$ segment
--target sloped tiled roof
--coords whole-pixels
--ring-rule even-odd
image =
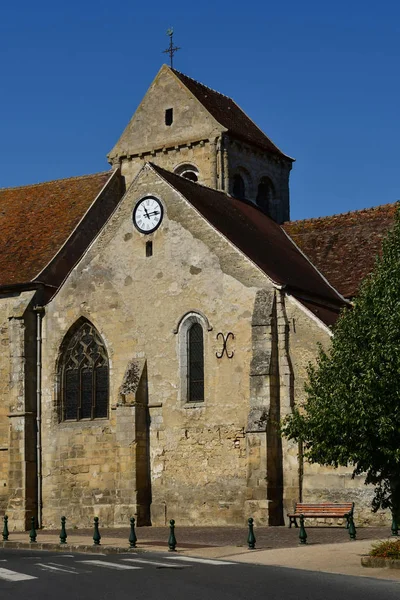
[[[286,156],[241,109],[232,99],[173,69],[172,71],[214,118],[234,136],[238,138],[260,147],[274,154],[293,160]]]
[[[53,181],[21,187],[0,189],[0,286],[26,283],[33,281],[60,249],[112,175],[110,171],[97,174]]]
[[[283,228],[299,247],[318,268],[335,288],[348,298],[353,297],[357,292],[362,279],[372,270],[377,254],[381,251],[382,240],[393,224],[397,203],[326,217],[284,223]]]
[[[331,325],[336,321],[340,308],[344,306],[344,302],[340,295],[333,289],[303,255],[278,224],[262,212],[254,205],[234,198],[222,192],[197,184],[152,164],[153,169],[188,200],[202,215],[210,223],[267,274],[275,283],[284,285],[286,290],[294,296],[325,323]]]

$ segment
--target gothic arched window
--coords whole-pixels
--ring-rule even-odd
[[[245,185],[244,180],[242,176],[238,174],[235,174],[233,178],[233,188],[232,195],[236,198],[241,199],[245,199],[246,195]]]
[[[274,191],[274,187],[272,181],[267,177],[263,177],[260,181],[258,187],[258,191],[256,201],[257,205],[268,214],[270,215],[271,211],[271,205],[275,195]]]
[[[99,334],[93,325],[87,321],[83,321],[66,336],[63,344],[59,363],[60,389],[61,393],[60,414],[62,421],[103,418],[108,418],[109,384],[109,363],[106,348]]]
[[[198,323],[193,323],[187,331],[187,350],[188,354],[187,367],[188,370],[187,375],[188,388],[187,393],[187,402],[200,402],[204,401],[204,356],[203,327]]]

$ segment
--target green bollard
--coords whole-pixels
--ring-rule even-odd
[[[4,526],[2,535],[3,537],[3,541],[8,541],[9,534],[8,525],[8,516],[5,515],[3,521],[4,519]]]
[[[31,530],[29,535],[30,537],[30,542],[35,544],[37,535],[35,527],[35,518],[33,515],[31,518]]]
[[[300,516],[300,527],[299,536],[300,544],[307,544],[307,535],[304,524],[304,516],[302,513]]]
[[[247,542],[248,544],[248,549],[255,549],[256,538],[255,537],[253,529],[254,525],[253,526],[254,522],[253,518],[249,518],[248,521],[248,527],[249,529]]]
[[[175,531],[175,522],[172,518],[170,521],[170,532],[168,542],[169,551],[171,552],[176,551],[176,546],[177,542],[175,536],[174,529]]]
[[[94,517],[94,532],[93,537],[94,545],[100,545],[101,536],[99,530],[99,519],[98,517]]]
[[[392,536],[397,536],[399,535],[398,530],[398,526],[396,518],[394,514],[392,512],[392,521],[391,530]]]
[[[350,540],[356,540],[356,528],[354,522],[353,516],[351,515],[349,515],[349,532]]]
[[[131,517],[130,520],[130,531],[129,542],[130,548],[136,548],[136,544],[137,538],[135,532],[135,518]]]
[[[67,539],[67,535],[65,523],[66,523],[66,518],[67,517],[63,516],[61,518],[61,523],[60,540],[60,544],[65,544]]]

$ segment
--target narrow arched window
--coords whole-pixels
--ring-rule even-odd
[[[257,205],[268,214],[271,215],[271,208],[275,193],[274,192],[274,187],[272,181],[267,177],[263,177],[260,182],[258,186],[258,191],[256,201]]]
[[[204,355],[203,328],[199,323],[193,323],[187,331],[187,349],[188,353],[187,366],[188,371],[187,375],[188,387],[187,398],[188,402],[200,402],[204,401]]]
[[[109,385],[109,363],[106,349],[100,335],[91,323],[84,321],[72,330],[66,337],[63,343],[59,365],[59,374],[61,386],[61,421],[104,418],[108,417]]]
[[[199,172],[196,166],[192,164],[187,163],[179,166],[174,170],[175,173],[181,176],[194,182],[197,182],[199,178]]]
[[[243,179],[241,175],[237,174],[235,174],[233,180],[233,190],[232,192],[233,196],[239,199],[245,199],[246,194],[245,189],[245,184]]]
[[[196,182],[198,181],[198,176],[196,172],[192,171],[187,171],[183,173],[182,172],[182,177],[183,177],[191,181]]]

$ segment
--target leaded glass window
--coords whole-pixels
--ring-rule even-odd
[[[188,402],[200,402],[204,401],[204,356],[203,331],[202,327],[199,323],[195,323],[188,329],[187,336],[188,336],[187,341],[188,359],[187,363],[188,371]]]
[[[108,417],[109,377],[109,366],[107,353],[103,341],[93,325],[85,321],[76,330],[64,347],[60,363],[61,395],[61,421],[74,420],[104,418]]]

